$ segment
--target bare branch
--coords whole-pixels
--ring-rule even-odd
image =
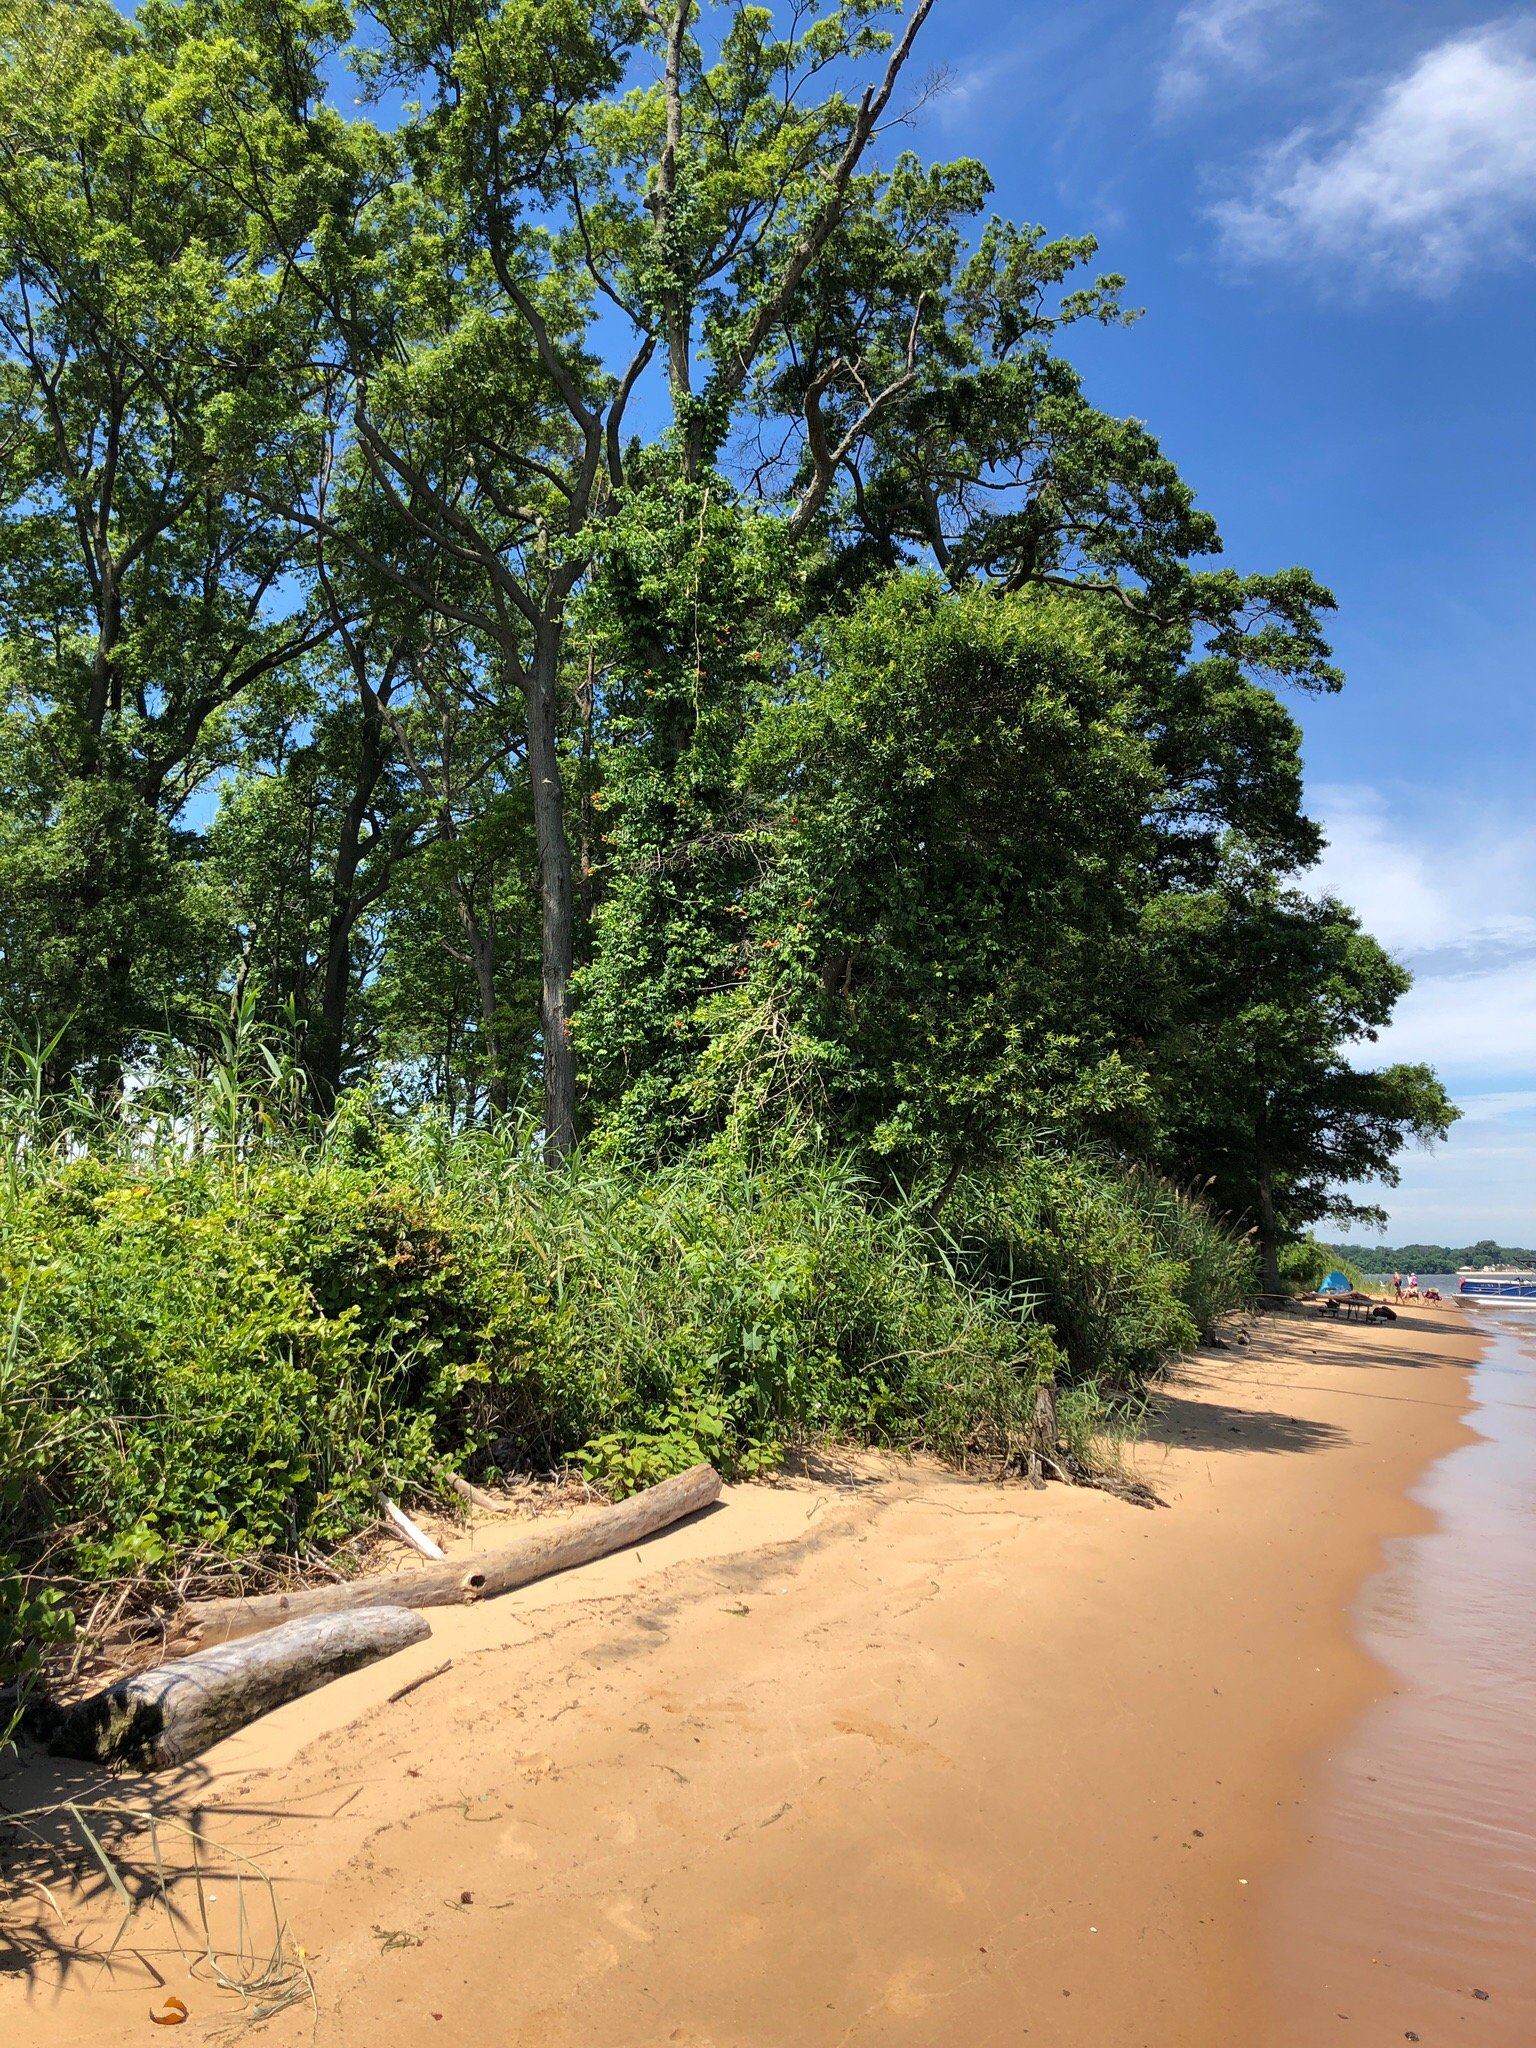
[[[776,288],[765,294],[730,365],[717,372],[716,385],[723,395],[735,396],[743,388],[770,333],[781,320],[815,260],[839,224],[850,183],[885,112],[920,31],[932,9],[935,0],[919,0],[903,34],[891,53],[881,84],[865,91],[842,157],[828,176],[828,198],[793,248]]]
[[[838,359],[813,380],[806,393],[805,414],[813,468],[812,480],[790,520],[788,530],[791,538],[798,541],[822,506],[838,470],[881,415],[897,403],[916,384],[918,377],[918,340],[924,301],[920,296],[914,311],[908,337],[905,370],[882,390],[871,396],[859,365]],[[835,447],[829,447],[820,401],[841,367],[846,369],[866,402],[861,413],[847,429]]]

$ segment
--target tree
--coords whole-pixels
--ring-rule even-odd
[[[754,894],[769,850],[762,802],[742,780],[742,753],[759,716],[787,675],[788,644],[802,621],[804,579],[782,523],[744,506],[716,479],[692,487],[665,473],[653,489],[637,488],[609,528],[578,618],[593,670],[594,725],[587,801],[592,812],[589,957],[578,974],[575,1027],[589,1118],[607,1144],[653,1157],[672,1153],[702,1127],[688,1100],[697,1062],[711,1035],[702,1010],[734,981],[755,921]]]
[[[1001,598],[981,590],[945,598],[929,577],[888,584],[824,636],[820,660],[787,704],[766,713],[750,748],[750,772],[774,805],[776,854],[746,933],[740,997],[715,1006],[717,1023],[757,1029],[764,1054],[776,1036],[813,1070],[831,1133],[857,1137],[902,1177],[948,1190],[957,1175],[1045,1121],[1088,1122],[1138,1090],[1114,1043],[1111,995],[1132,921],[1138,872],[1150,859],[1157,776],[1150,748],[1135,726],[1133,697],[1098,638],[1091,609],[1046,591]]]
[[[282,673],[240,704],[233,760],[220,783],[218,809],[206,836],[206,868],[220,884],[239,948],[232,970],[237,991],[254,988],[270,1022],[292,1018],[303,1035],[303,1062],[315,1108],[328,1115],[340,1090],[374,1049],[375,1037],[357,1010],[376,963],[379,919],[401,868],[437,835],[401,754],[392,722],[409,699],[408,668],[421,636],[414,629],[402,639],[384,614],[342,629],[332,645]]]
[[[109,1087],[128,1049],[174,1002],[185,971],[154,966],[178,953],[189,966],[201,944],[184,871],[190,843],[176,825],[188,797],[218,764],[223,707],[319,642],[326,628],[283,600],[291,539],[244,491],[293,417],[294,394],[266,355],[271,330],[233,283],[253,241],[240,205],[168,147],[155,111],[167,81],[148,35],[100,0],[16,0],[0,32],[0,629],[6,643],[5,748],[23,769],[8,809],[9,854],[0,882],[0,916],[13,983],[10,1023],[54,1041],[54,1079],[85,1063]],[[24,962],[33,884],[46,889],[49,933],[33,976]]]
[[[297,88],[250,112],[248,84],[197,37],[213,20],[188,7],[182,73],[213,90],[178,129],[178,142],[210,176],[255,163],[249,210],[286,245],[281,266],[261,269],[273,302],[299,299],[316,309],[324,330],[305,356],[305,375],[343,429],[348,453],[401,523],[464,571],[452,596],[420,577],[417,549],[366,546],[367,565],[484,642],[521,698],[539,856],[543,981],[541,1037],[547,1151],[559,1159],[576,1135],[575,1065],[569,1030],[575,894],[559,754],[571,607],[605,522],[625,493],[628,410],[653,360],[664,362],[672,415],[670,444],[684,479],[699,480],[716,460],[764,356],[785,346],[784,321],[838,227],[933,0],[917,0],[898,38],[877,24],[894,10],[872,0],[798,12],[789,36],[777,35],[769,11],[730,0],[712,63],[695,35],[696,0],[472,0],[403,0],[380,11],[384,42],[365,62],[380,88],[403,93],[408,110],[395,141],[324,113],[317,70],[336,17],[284,9],[278,38],[298,43]],[[363,548],[329,513],[302,464],[277,504],[310,532]],[[314,155],[321,206],[294,204],[290,156],[267,146],[267,114],[291,107],[293,151]],[[883,74],[854,103],[840,91],[810,96],[827,72],[884,53]],[[662,72],[655,85],[632,87],[631,64],[654,51]]]
[[[1164,1010],[1152,1058],[1163,1126],[1162,1157],[1171,1171],[1206,1184],[1216,1205],[1256,1227],[1266,1290],[1279,1292],[1279,1248],[1320,1218],[1385,1222],[1381,1209],[1359,1203],[1345,1191],[1362,1180],[1398,1184],[1397,1156],[1408,1142],[1442,1139],[1459,1114],[1429,1067],[1409,1063],[1364,1070],[1351,1063],[1351,1048],[1374,1041],[1410,984],[1410,975],[1362,930],[1356,917],[1333,898],[1313,899],[1251,871],[1229,873],[1220,891],[1162,897],[1147,914],[1146,936],[1163,976]]]
[[[1092,276],[1093,241],[990,218],[991,181],[975,161],[927,165],[890,147],[929,1],[386,0],[363,31],[341,0],[146,0],[130,19],[101,0],[13,0],[0,33],[0,1009],[9,1028],[54,1046],[51,1077],[108,1091],[166,1023],[219,995],[297,1022],[317,1109],[383,1058],[402,1094],[437,1096],[457,1118],[502,1111],[537,1073],[551,1163],[587,1128],[649,1156],[789,1122],[935,1197],[1043,1125],[1207,1177],[1276,1244],[1453,1112],[1422,1069],[1356,1074],[1346,1055],[1389,1016],[1401,975],[1340,911],[1265,879],[1304,872],[1321,842],[1302,805],[1298,733],[1278,691],[1339,686],[1322,626],[1333,599],[1302,569],[1248,576],[1218,565],[1218,529],[1145,427],[1096,410],[1062,349],[1074,322],[1126,320],[1118,278]],[[331,82],[348,63],[392,110],[388,124],[342,108]],[[218,796],[212,828],[189,830],[190,800]]]
[[[1286,716],[1255,716],[1257,687],[1184,660],[1169,638],[1099,594],[1035,588],[1008,595],[978,585],[948,594],[932,574],[876,585],[847,615],[782,648],[755,693],[742,692],[734,872],[715,893],[712,925],[692,902],[692,929],[714,934],[696,963],[670,923],[665,960],[685,962],[682,987],[661,961],[627,977],[630,1024],[647,1019],[650,1065],[631,1041],[628,1116],[648,1101],[675,1141],[700,1122],[800,1120],[944,1197],[962,1170],[996,1159],[1036,1129],[1141,1142],[1149,1129],[1141,997],[1142,909],[1152,895],[1206,878],[1216,834],[1240,834],[1276,862],[1305,857],[1316,837],[1299,810],[1296,727]],[[711,676],[760,651],[752,634],[740,652],[720,629],[742,616],[738,586],[716,565],[709,580],[724,602],[702,616]],[[677,845],[657,867],[686,871],[687,849]],[[615,882],[615,906],[637,889],[628,873]],[[634,962],[634,922],[618,957]]]
[[[685,1110],[690,1062],[711,1038],[712,1090],[724,1082],[727,1044],[753,1059],[809,1042],[759,1011],[757,1038],[721,1030],[720,989],[736,980],[748,927],[770,900],[756,885],[764,861],[796,862],[763,816],[753,724],[797,704],[825,708],[824,627],[924,559],[933,569],[922,603],[1053,590],[1077,603],[1107,665],[1104,690],[1149,756],[1149,826],[1120,883],[1127,891],[1211,881],[1233,830],[1278,867],[1315,859],[1319,834],[1302,813],[1296,730],[1272,686],[1338,687],[1319,622],[1333,599],[1303,571],[1248,577],[1191,566],[1220,547],[1214,524],[1143,427],[1098,413],[1056,351],[1062,331],[1081,319],[1121,320],[1116,277],[1073,284],[1095,245],[982,219],[991,183],[975,162],[925,168],[905,155],[887,172],[865,171],[745,387],[750,439],[734,448],[729,472],[673,480],[651,457],[632,465],[626,504],[611,519],[582,607],[600,625],[603,701],[611,713],[603,795],[608,854],[595,958],[581,978],[581,1039],[594,1110],[611,1134],[669,1145],[695,1127]],[[795,771],[797,791],[825,788],[835,761],[854,787],[870,765],[847,754],[843,729],[823,731]],[[990,771],[986,739],[969,735],[983,751],[944,762],[957,809],[965,805],[963,758]],[[961,685],[951,713],[936,710],[924,735],[977,710]],[[1018,858],[1027,862],[1036,826],[1017,816]],[[907,847],[881,852],[893,879],[911,865]],[[1043,1070],[1017,1100],[1046,1100]],[[966,1146],[953,1116],[941,1152]],[[983,609],[956,608],[979,632]],[[872,792],[872,820],[894,785]],[[902,658],[894,628],[884,658]]]
[[[1242,656],[1094,588],[1033,585],[1013,594],[976,580],[949,592],[935,573],[873,581],[842,618],[782,520],[745,510],[719,483],[638,497],[610,532],[582,616],[600,651],[607,719],[602,798],[607,855],[593,961],[582,976],[581,1038],[596,1116],[610,1137],[665,1150],[718,1123],[724,1102],[773,1101],[842,1140],[877,1143],[891,1168],[941,1182],[1041,1120],[1144,1137],[1137,917],[1149,896],[1209,885],[1234,834],[1257,859],[1285,869],[1314,858],[1319,835],[1302,813],[1298,727]]]

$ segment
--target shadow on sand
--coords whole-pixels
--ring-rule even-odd
[[[1235,1450],[1274,1453],[1297,1453],[1344,1446],[1351,1440],[1346,1432],[1334,1425],[1272,1411],[1257,1411],[1204,1400],[1194,1401],[1169,1392],[1158,1399],[1145,1432],[1145,1441],[1178,1448],[1210,1451]]]
[[[55,2005],[77,1980],[156,1992],[173,1976],[191,1975],[215,1991],[226,2019],[252,2023],[313,1999],[303,1953],[291,1948],[280,1901],[260,1861],[228,1840],[241,1819],[312,1820],[326,1816],[294,1807],[220,1806],[217,1775],[195,1766],[130,1779],[26,1751],[0,1781],[0,1975],[26,1978],[42,2002]],[[338,1808],[355,1796],[355,1789],[328,1795],[326,1805]]]

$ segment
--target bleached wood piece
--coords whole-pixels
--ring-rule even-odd
[[[722,1484],[713,1466],[702,1464],[623,1501],[557,1520],[552,1517],[534,1524],[504,1545],[474,1557],[428,1565],[420,1571],[368,1577],[328,1586],[242,1599],[217,1599],[189,1604],[176,1637],[202,1645],[230,1641],[274,1627],[295,1617],[379,1607],[420,1608],[477,1602],[622,1549],[714,1503]]]
[[[395,1528],[420,1555],[432,1561],[443,1561],[446,1556],[445,1551],[413,1521],[403,1511],[396,1503],[386,1498],[383,1503],[386,1515]]]

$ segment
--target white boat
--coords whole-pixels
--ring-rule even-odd
[[[1459,1298],[1491,1305],[1514,1302],[1536,1303],[1536,1271],[1496,1267],[1480,1269],[1460,1269],[1457,1274]]]

